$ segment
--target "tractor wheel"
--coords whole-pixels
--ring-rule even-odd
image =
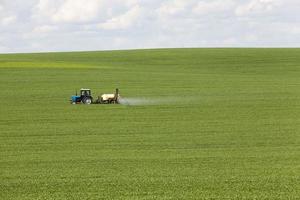
[[[85,97],[85,99],[84,97],[82,101],[84,104],[88,104],[88,105],[92,103],[92,99],[89,97]]]

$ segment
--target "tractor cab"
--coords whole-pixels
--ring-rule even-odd
[[[81,89],[80,92],[80,96],[77,95],[77,91],[75,96],[74,94],[71,98],[71,103],[74,104],[82,103],[85,104],[91,104],[93,99],[91,95],[91,90],[89,89]]]
[[[83,97],[87,96],[91,96],[91,90],[89,89],[81,89],[80,92],[80,96],[85,96]]]

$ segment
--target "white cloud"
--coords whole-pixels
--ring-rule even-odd
[[[266,12],[270,12],[271,11],[282,4],[281,0],[251,0],[251,1],[245,4],[241,5],[236,8],[236,15],[241,16],[243,16],[251,14],[266,14]]]
[[[33,29],[33,33],[47,33],[52,32],[58,30],[58,27],[57,26],[49,25],[41,25],[43,26],[38,26]]]
[[[61,2],[50,0],[39,0],[36,6],[35,7],[36,11],[35,9],[34,11],[38,12],[34,14],[46,15],[45,16],[49,15],[50,16],[54,13],[55,13],[58,8],[59,3],[62,3],[62,0]]]
[[[104,23],[100,24],[98,27],[102,29],[109,30],[120,29],[124,29],[128,28],[138,21],[138,18],[141,16],[142,10],[139,5],[135,6],[124,14],[114,17],[108,20]]]
[[[4,17],[1,21],[1,25],[5,26],[10,25],[15,22],[17,18],[15,17],[17,16],[7,16],[9,17]]]
[[[290,32],[293,34],[300,34],[300,24],[293,26],[290,28]]]
[[[199,1],[195,7],[193,8],[193,12],[197,14],[207,14],[218,13],[222,13],[225,11],[227,11],[233,9],[236,4],[233,0],[213,0],[209,1]]]
[[[47,20],[53,23],[68,23],[87,22],[96,19],[101,9],[103,2],[102,0],[87,0],[89,1],[81,0],[39,0],[38,4],[37,4],[33,10],[33,18],[34,18],[40,21]]]
[[[39,18],[40,19],[54,23],[70,23],[68,24],[77,23],[90,23],[109,19],[115,17],[125,11],[129,10],[133,7],[137,5],[138,0],[112,0],[108,1],[104,0],[39,0],[38,4],[34,8],[33,18],[40,22]]]
[[[66,0],[58,9],[55,13],[52,18],[54,22],[87,22],[93,20],[95,20],[99,14],[103,5],[104,4],[102,0],[87,0],[89,1],[81,0]]]
[[[168,15],[175,15],[181,12],[185,11],[185,10],[187,7],[192,1],[190,0],[173,0],[171,1],[164,1],[158,9],[158,14],[163,16]]]

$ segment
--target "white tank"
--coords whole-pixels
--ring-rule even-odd
[[[101,96],[102,100],[105,101],[110,100],[108,99],[113,99],[115,96],[115,94],[104,94],[102,95]]]

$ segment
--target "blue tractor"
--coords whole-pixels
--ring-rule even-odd
[[[71,98],[71,103],[73,104],[77,104],[81,103],[86,104],[92,104],[93,102],[93,97],[91,95],[91,90],[89,89],[81,89],[80,92],[80,96],[79,94],[78,96],[76,91],[76,95],[72,95]]]

